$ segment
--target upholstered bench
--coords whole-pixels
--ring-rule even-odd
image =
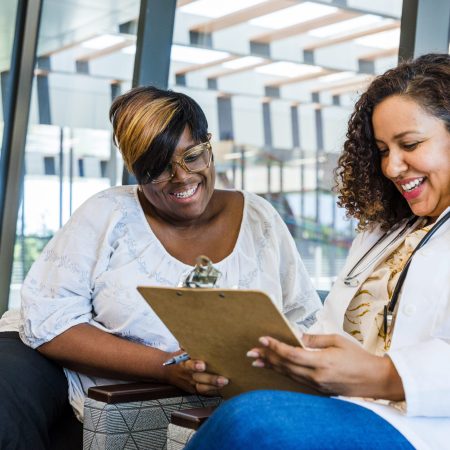
[[[221,399],[217,397],[206,397],[189,394],[173,386],[154,383],[133,383],[98,387],[89,389],[84,409],[83,450],[129,450],[133,449],[158,450],[166,449],[167,443],[167,430],[172,413],[180,409],[195,408],[217,405]]]
[[[167,434],[167,450],[182,450],[198,429],[214,411],[218,405],[214,406],[209,406],[198,408],[186,409],[182,409],[172,412],[170,425],[168,425]]]

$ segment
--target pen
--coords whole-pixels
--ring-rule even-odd
[[[180,363],[184,361],[189,360],[190,358],[189,354],[185,353],[183,353],[181,354],[171,358],[163,363],[163,366],[171,365]]]

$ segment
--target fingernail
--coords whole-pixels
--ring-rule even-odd
[[[229,380],[228,379],[223,377],[219,377],[217,380],[217,385],[220,386],[226,386],[229,382]]]
[[[257,351],[251,350],[247,352],[246,356],[252,358],[256,358],[260,357],[260,355]]]
[[[200,362],[196,362],[194,367],[195,367],[196,370],[200,371],[204,371],[205,369],[205,364]]]
[[[260,336],[259,341],[262,345],[267,347],[269,344],[269,340],[265,337],[261,337]]]
[[[253,360],[252,365],[254,367],[263,368],[265,365],[263,361],[259,359],[258,359],[254,361]]]

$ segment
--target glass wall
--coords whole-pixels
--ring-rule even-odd
[[[122,50],[135,42],[139,4],[139,0],[99,0],[95,2],[48,0],[44,0],[38,45],[37,58],[25,155],[25,179],[21,205],[18,218],[16,244],[9,304],[11,308],[19,304],[19,290],[23,279],[32,263],[53,234],[63,225],[78,206],[95,193],[112,185],[120,184],[122,177],[122,164],[117,149],[112,145],[108,111],[112,100],[117,94],[130,88],[133,71],[134,56]]]
[[[245,189],[262,195],[276,207],[288,225],[317,288],[329,289],[346,256],[355,226],[336,205],[332,175],[345,136],[347,119],[360,92],[372,78],[397,62],[402,0],[350,0],[339,2],[277,0],[179,0],[177,4],[169,81],[169,87],[193,96],[206,112],[212,133],[219,187]],[[112,98],[131,87],[140,0],[44,0],[25,158],[25,182],[18,222],[10,306],[19,304],[18,289],[29,267],[47,241],[87,197],[109,186],[121,183],[122,164],[117,151],[112,145],[108,111]],[[15,2],[1,1],[0,9],[9,7],[10,18],[4,24],[13,23]],[[4,61],[3,40],[0,44],[0,64]]]
[[[333,171],[344,140],[347,121],[355,100],[374,76],[397,63],[402,0],[385,2],[355,1],[339,2],[305,2],[246,0],[224,2],[217,0],[180,1],[176,15],[170,79],[170,86],[194,97],[206,111],[213,136],[219,179],[224,187],[250,190],[267,198],[279,211],[294,236],[306,266],[317,288],[328,290],[344,262],[356,225],[345,218],[345,212],[336,206],[336,198],[333,192]]]
[[[0,48],[0,142],[1,142],[3,135],[4,114],[5,102],[8,90],[7,85],[11,59],[14,34],[14,28],[17,6],[17,0],[5,0],[0,3],[0,27],[1,31]],[[0,156],[1,154],[1,145],[0,147]]]

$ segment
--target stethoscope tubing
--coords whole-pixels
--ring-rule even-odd
[[[388,236],[388,232],[385,232],[364,254],[354,265],[349,271],[347,275],[344,279],[344,284],[350,287],[356,287],[360,284],[358,277],[362,274],[384,253],[407,232],[412,228],[413,224],[416,226],[418,221],[423,219],[414,216],[408,220],[401,231],[397,233],[393,239],[391,240],[373,257],[356,273],[354,273],[356,270],[377,246]],[[390,231],[393,233],[399,228],[397,227]]]
[[[386,337],[388,330],[392,323],[393,315],[399,296],[413,257],[419,249],[421,249],[450,218],[450,210],[442,218],[437,221],[431,229],[419,242],[409,257],[401,272],[390,300],[383,310],[383,328]],[[415,216],[408,220],[403,229],[396,234],[382,249],[362,268],[356,273],[354,273],[356,270],[374,249],[385,239],[388,234],[387,232],[383,234],[355,264],[344,279],[344,284],[350,287],[356,287],[360,285],[358,277],[368,269],[383,254],[396,242],[408,232],[418,226],[418,221],[422,219]],[[394,233],[397,228],[395,228],[390,232]]]
[[[394,289],[394,291],[387,307],[387,312],[392,314],[396,305],[402,287],[408,271],[413,257],[417,251],[421,249],[431,238],[450,218],[450,210],[438,221],[434,224],[430,231],[422,238],[413,251],[407,261],[401,272],[398,280]]]
[[[400,293],[411,263],[412,259],[416,252],[424,246],[439,229],[445,223],[450,219],[450,210],[437,222],[436,222],[432,228],[419,242],[409,257],[402,270],[391,297],[387,305],[384,306],[383,313],[383,325],[384,335],[387,336],[388,330],[393,324],[394,311],[399,299]]]

